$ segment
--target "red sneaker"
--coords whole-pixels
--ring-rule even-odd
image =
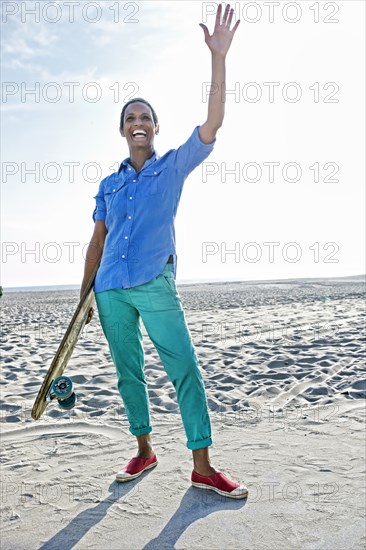
[[[116,481],[121,482],[128,481],[135,478],[139,476],[146,470],[152,468],[158,464],[157,455],[155,454],[146,459],[138,457],[134,457],[129,461],[127,465],[120,470],[116,475]]]
[[[224,496],[237,499],[246,498],[248,494],[248,489],[242,484],[234,482],[221,472],[217,471],[210,476],[203,476],[199,474],[193,469],[191,476],[192,485],[204,489],[212,490]]]

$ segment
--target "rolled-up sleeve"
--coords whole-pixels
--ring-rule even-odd
[[[94,222],[98,220],[105,220],[106,218],[106,206],[104,198],[104,180],[102,180],[100,184],[99,189],[97,194],[94,198],[96,202],[96,205],[92,215]]]
[[[196,126],[191,135],[185,143],[175,150],[174,161],[176,168],[182,172],[187,176],[191,172],[209,156],[213,149],[216,141],[216,137],[210,144],[206,144],[201,141],[198,130],[200,126]]]

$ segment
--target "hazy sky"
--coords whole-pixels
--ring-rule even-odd
[[[178,264],[177,279],[262,279],[353,275],[365,272],[364,207],[364,183],[365,5],[363,1],[314,2],[274,2],[238,2],[232,4],[242,19],[227,59],[227,98],[225,119],[212,154],[186,179],[176,221]],[[101,179],[111,173],[129,152],[117,129],[124,100],[140,95],[152,103],[159,117],[160,131],[154,145],[160,155],[184,142],[196,126],[205,122],[207,111],[206,85],[210,80],[210,54],[198,23],[205,22],[212,33],[217,2],[89,2],[2,2],[2,286],[81,284],[86,247],[93,232],[94,197]]]

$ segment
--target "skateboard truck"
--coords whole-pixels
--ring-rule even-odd
[[[76,401],[76,395],[73,389],[73,384],[71,379],[65,376],[58,376],[53,382],[50,389],[49,393],[47,397],[47,401],[50,402],[55,399],[57,399],[60,407],[66,410],[72,409],[75,405]]]

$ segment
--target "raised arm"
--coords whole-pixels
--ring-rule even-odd
[[[215,139],[217,130],[221,127],[224,118],[226,89],[225,76],[225,59],[235,33],[239,25],[240,19],[236,22],[232,30],[229,29],[234,15],[234,11],[228,3],[222,18],[222,4],[220,4],[217,9],[214,33],[210,35],[206,25],[199,23],[203,29],[206,43],[211,51],[212,63],[212,68],[211,89],[208,104],[208,113],[206,122],[199,127],[199,136],[203,143],[210,143]]]

